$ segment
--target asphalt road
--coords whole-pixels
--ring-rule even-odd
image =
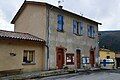
[[[120,80],[120,74],[116,73],[109,73],[102,72],[98,73],[94,73],[87,75],[81,75],[68,78],[64,78],[54,79],[57,80]]]
[[[79,73],[69,74],[65,75],[53,76],[39,79],[33,79],[36,80],[120,80],[120,70],[104,70],[102,71],[93,72]]]

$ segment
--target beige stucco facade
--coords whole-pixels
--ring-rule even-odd
[[[62,46],[63,47],[67,49],[64,55],[66,58],[66,53],[70,53],[74,54],[75,58],[76,59],[76,49],[80,49],[81,50],[81,60],[82,58],[83,57],[90,57],[90,52],[91,48],[96,50],[94,51],[95,57],[95,61],[97,61],[98,55],[98,23],[93,21],[86,18],[81,17],[77,15],[73,14],[69,12],[64,11],[53,6],[45,4],[44,5],[40,4],[30,4],[28,3],[20,14],[19,16],[14,23],[15,25],[15,31],[20,32],[26,32],[41,38],[45,40],[46,42],[46,44],[49,48],[49,59],[47,53],[45,49],[45,56],[44,58],[46,66],[50,69],[55,69],[57,68],[56,63],[56,47]],[[72,33],[73,25],[73,21],[74,19],[80,22],[83,22],[83,34],[82,36],[78,36]],[[63,15],[64,17],[64,32],[58,32],[57,29],[57,15]],[[95,37],[93,38],[88,37],[87,32],[87,26],[90,25],[94,26],[95,32]],[[76,68],[76,60],[74,65],[67,65],[69,67]],[[66,66],[66,60],[64,60],[64,65]],[[81,61],[81,67],[83,66],[82,64],[82,60],[79,61]],[[90,66],[89,63],[88,66]]]
[[[101,49],[99,52],[100,56],[100,60],[107,59],[107,56],[110,56],[110,59],[115,59],[115,52],[111,51],[107,49]]]
[[[23,10],[19,17],[15,22],[14,26],[14,30],[17,32],[28,33],[32,34],[43,39],[45,39],[46,33],[46,6],[42,5],[34,4],[26,4],[25,9],[23,9]]]
[[[0,39],[0,52],[1,50],[0,55],[0,66],[1,64],[0,68],[0,72],[3,71],[12,71],[21,69],[21,71],[25,72],[36,71],[40,70],[44,70],[44,62],[43,58],[44,60],[44,56],[43,52],[44,54],[44,49],[43,45],[37,42],[31,41],[18,40],[4,39]],[[33,64],[23,64],[23,54],[24,50],[35,50],[35,63]],[[11,56],[10,53],[14,53],[16,54],[15,56]]]

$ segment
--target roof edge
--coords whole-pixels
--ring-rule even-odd
[[[11,22],[11,24],[14,24],[17,19],[25,8],[26,4],[28,3],[32,4],[30,3],[39,4],[43,4],[52,6],[56,8],[59,8],[55,6],[45,2],[41,2],[31,1],[27,1],[25,0],[22,5],[18,11],[15,15]],[[63,9],[62,10],[70,13],[81,17],[85,19],[89,20],[96,23],[100,25],[102,25],[102,23],[100,23],[91,19],[84,17],[70,11]]]
[[[12,36],[13,37],[9,36],[11,37],[4,35],[6,36],[1,35],[3,36],[0,35],[0,39],[1,37],[8,38],[16,39],[27,40],[34,41],[45,42],[45,40],[36,36],[32,35],[32,34],[20,32],[10,31],[4,30],[0,30],[0,33],[4,33],[5,35],[6,32],[10,34],[10,33],[13,34],[17,34],[22,35],[20,34],[24,35],[22,34],[27,35],[28,35],[33,37],[37,39],[29,39],[25,38],[27,39],[23,38],[14,37]]]

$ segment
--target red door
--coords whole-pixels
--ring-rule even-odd
[[[57,57],[57,65],[58,69],[62,69],[63,68],[64,60],[64,49],[62,48],[57,48],[57,55],[56,53]]]
[[[90,61],[91,67],[94,67],[95,62],[94,51],[90,51]]]
[[[81,53],[80,55],[81,51],[80,50],[76,50],[77,54],[76,56],[77,58],[77,68],[80,68],[81,64]]]

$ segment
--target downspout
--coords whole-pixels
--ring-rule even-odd
[[[46,59],[47,57],[46,66],[47,70],[49,70],[49,10],[47,4],[46,6],[46,23],[47,29],[46,27],[47,37],[46,35],[47,39],[46,37],[47,41],[46,39],[46,45],[45,45],[47,50]]]
[[[50,37],[49,28],[49,17],[50,13],[49,15],[50,10],[54,7],[53,6],[49,8],[48,5],[46,9],[47,17],[46,21],[47,25],[47,41],[45,47],[46,45],[47,51],[47,60],[46,67],[47,65],[47,70],[49,70],[49,35]]]

